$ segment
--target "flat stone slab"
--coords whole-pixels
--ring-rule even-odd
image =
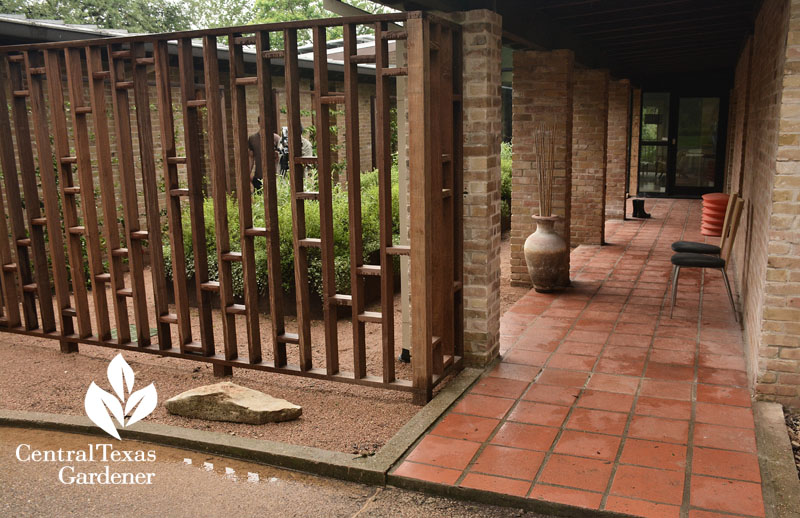
[[[169,413],[186,417],[217,421],[224,421],[251,424],[262,424],[270,422],[281,422],[297,419],[302,413],[302,408],[285,400],[276,398],[261,392],[228,382],[223,382],[205,386],[186,391],[171,398],[164,403]]]

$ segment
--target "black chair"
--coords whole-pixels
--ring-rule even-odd
[[[734,312],[735,321],[739,320],[726,271],[727,262],[730,256],[744,203],[743,199],[737,197],[730,215],[724,225],[720,251],[717,257],[709,254],[684,252],[674,254],[671,259],[673,266],[672,289],[670,319],[672,317],[676,300],[678,281],[681,268],[709,268],[721,270],[723,279],[731,306]]]
[[[705,243],[690,241],[677,241],[672,243],[671,247],[674,252],[681,253],[693,253],[713,255],[719,255],[725,244],[725,240],[727,236],[726,232],[732,211],[739,197],[737,193],[731,194],[727,205],[722,228],[722,235],[719,246]]]

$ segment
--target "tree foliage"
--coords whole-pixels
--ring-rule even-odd
[[[191,26],[190,17],[184,4],[167,0],[0,0],[0,12],[11,14],[23,14],[29,18],[56,19],[75,24],[94,24],[102,28],[113,29],[126,29],[133,32],[168,32],[186,29]]]

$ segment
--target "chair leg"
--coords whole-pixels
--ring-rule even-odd
[[[673,269],[672,292],[671,303],[670,318],[672,318],[675,305],[676,301],[676,294],[680,269],[680,266],[674,266]]]
[[[737,323],[739,322],[738,317],[738,313],[737,313],[729,281],[725,269],[721,268],[723,279],[727,292],[730,304],[734,314],[735,320]]]

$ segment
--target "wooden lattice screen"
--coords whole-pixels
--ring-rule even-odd
[[[417,402],[429,401],[434,385],[462,364],[462,228],[461,35],[459,26],[422,13],[391,14],[0,48],[0,164],[2,168],[0,253],[3,305],[2,330],[61,340],[62,352],[76,351],[79,343],[146,352],[212,363],[217,376],[241,367],[412,391]],[[262,152],[264,227],[254,226],[248,147],[247,95],[257,94],[261,150],[272,150],[280,112],[272,86],[276,74],[283,75],[289,151],[296,325],[288,326],[280,275],[281,250],[278,238],[278,176],[272,153]],[[363,254],[359,118],[359,69],[375,65],[375,150],[379,187],[380,250],[374,265]],[[335,276],[330,108],[344,110],[351,294],[337,294]],[[409,246],[393,243],[390,111],[395,81],[401,76],[407,81]],[[395,256],[410,256],[412,366],[409,379],[398,379],[395,370]],[[311,31],[313,44],[313,110],[316,116],[316,156],[302,156],[298,31]],[[317,248],[321,256],[324,339],[312,340],[308,250]],[[331,26],[343,28],[343,91],[330,91],[326,35]],[[269,324],[263,325],[256,276],[256,239],[265,239],[268,268]],[[341,371],[337,306],[352,306],[352,365]],[[365,324],[381,325],[380,374],[369,374],[365,342]],[[206,194],[212,196],[218,280],[209,269],[204,201]],[[240,252],[231,248],[226,194],[234,190],[238,205]],[[364,281],[373,275],[380,278],[380,311],[368,311]],[[306,204],[319,203],[320,237],[306,236]],[[390,66],[389,42],[406,40],[407,66]],[[356,33],[367,26],[374,35],[374,53],[359,54]],[[303,183],[306,167],[317,170],[318,192],[309,192]],[[229,112],[221,95],[221,69],[229,75]],[[244,297],[234,296],[233,283],[240,264]],[[184,243],[191,240],[193,272],[187,271]],[[255,75],[248,75],[244,55],[255,53]],[[169,244],[172,282],[168,282],[163,244]],[[230,153],[233,157],[235,186],[228,185]],[[211,185],[204,185],[206,166]]]

